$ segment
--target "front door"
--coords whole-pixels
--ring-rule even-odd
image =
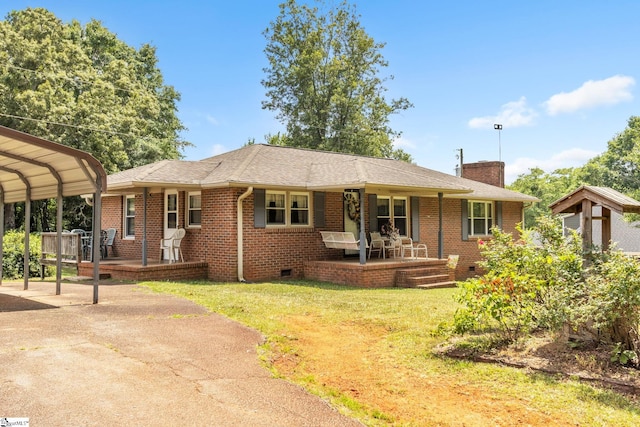
[[[359,192],[356,190],[350,190],[343,193],[344,204],[343,202],[344,220],[344,232],[352,232],[356,240],[360,239],[360,207]],[[354,255],[360,252],[357,250],[345,250],[345,255]]]
[[[164,209],[164,227],[163,238],[167,239],[172,237],[178,227],[179,210],[178,209],[178,194],[177,190],[165,190]],[[163,255],[163,259],[169,259],[169,255],[168,250],[165,249]]]

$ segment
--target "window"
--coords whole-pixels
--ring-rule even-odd
[[[407,236],[409,230],[408,225],[407,204],[407,197],[402,197],[377,196],[377,218],[379,230],[390,221],[398,230],[400,235]]]
[[[187,211],[187,227],[197,227],[201,226],[201,192],[189,192],[187,198],[188,202]]]
[[[493,202],[472,201],[468,201],[468,225],[469,235],[486,235],[490,234],[490,230],[493,226]]]
[[[135,195],[125,195],[124,198],[124,238],[133,238],[135,235]]]
[[[290,224],[294,226],[303,225],[309,225],[309,195],[306,193],[291,193],[290,196],[291,203],[290,210]]]
[[[286,193],[282,192],[282,193],[267,192],[266,197],[267,225],[285,225],[285,219],[286,207],[285,203]]]
[[[309,193],[267,191],[265,198],[265,205],[267,220],[266,225],[295,226],[306,226],[310,224]]]

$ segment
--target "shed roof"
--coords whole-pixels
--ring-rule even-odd
[[[565,213],[570,213],[574,214],[582,211],[582,200],[590,200],[594,204],[603,206],[613,211],[621,214],[626,213],[640,213],[640,202],[613,189],[606,187],[590,186],[584,185],[554,202],[549,206],[554,214]]]
[[[0,126],[0,191],[3,203],[13,203],[27,200],[27,188],[31,189],[30,200],[37,200],[58,197],[58,186],[62,185],[62,196],[68,196],[95,193],[98,187],[104,191],[107,181],[105,172],[101,164],[90,154],[67,146],[46,140],[2,126]]]
[[[527,195],[424,168],[414,164],[396,160],[289,147],[255,144],[199,161],[167,160],[117,173],[108,177],[108,193],[117,193],[145,187],[153,189],[174,187],[191,188],[242,187],[251,186],[262,188],[296,188],[323,191],[341,191],[345,189],[361,189],[373,193],[385,192],[400,195],[415,195],[430,196],[442,192],[446,197],[473,198],[530,202],[539,200]]]

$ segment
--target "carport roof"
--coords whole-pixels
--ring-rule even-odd
[[[13,203],[27,200],[27,187],[31,188],[30,200],[38,200],[58,197],[58,185],[62,185],[62,196],[72,196],[106,191],[106,174],[101,164],[91,154],[64,145],[46,140],[2,126],[0,126],[0,193],[3,197],[0,201],[4,203]]]

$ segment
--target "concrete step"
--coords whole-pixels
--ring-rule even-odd
[[[455,281],[445,281],[443,282],[431,283],[429,284],[417,285],[416,288],[423,289],[427,289],[448,288],[455,288],[457,285]]]
[[[420,285],[425,285],[433,283],[437,283],[447,281],[449,280],[449,274],[433,274],[426,276],[421,276],[407,277],[407,285],[414,287]]]

